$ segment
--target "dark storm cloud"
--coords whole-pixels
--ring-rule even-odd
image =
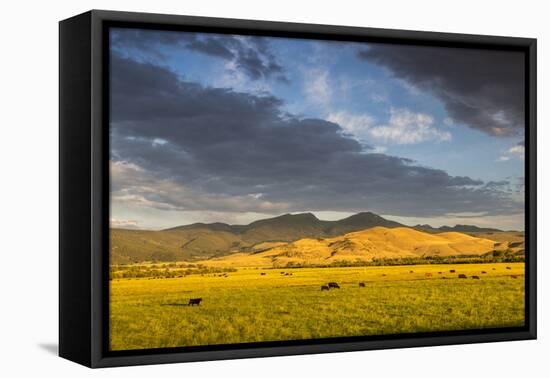
[[[121,181],[113,177],[113,190],[130,199],[139,194],[140,201],[180,209],[270,211],[274,212],[315,210],[356,211],[367,209],[387,214],[417,216],[439,215],[464,211],[496,214],[516,212],[520,207],[492,188],[485,188],[482,181],[462,176],[451,176],[444,171],[416,165],[409,159],[374,153],[346,134],[338,124],[319,119],[300,119],[281,112],[281,100],[271,96],[259,96],[203,86],[181,80],[169,70],[147,63],[140,63],[112,54],[112,148],[114,161],[131,163],[139,167],[136,174],[149,176],[147,183],[137,180],[131,189],[131,178]],[[159,182],[159,190],[150,190],[154,182]],[[167,182],[180,186],[169,191]],[[188,197],[201,193],[196,201]],[[174,195],[174,190],[187,197]]]
[[[184,48],[229,61],[234,62],[236,67],[241,70],[250,78],[254,80],[273,78],[283,82],[289,82],[285,72],[271,51],[267,39],[263,37],[238,36],[217,34],[161,31],[156,31],[136,29],[115,29],[111,34],[111,45],[115,50],[122,51],[126,49],[136,49],[142,53],[151,54],[160,59],[165,58],[164,51],[168,48]]]
[[[403,79],[422,90],[430,91],[443,102],[450,117],[459,122],[494,136],[522,135],[524,128],[524,59],[523,53],[488,50],[372,44],[368,49],[358,51],[358,58],[389,68],[396,77]]]

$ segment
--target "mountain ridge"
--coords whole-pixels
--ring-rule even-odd
[[[430,233],[436,233],[458,231],[457,226],[452,227],[446,226],[435,228],[427,225],[407,226],[395,221],[391,221],[371,212],[361,212],[339,220],[329,221],[318,219],[313,213],[284,214],[276,217],[257,220],[246,225],[232,225],[220,222],[208,223],[196,223],[174,227],[158,231],[111,229],[111,263],[129,263],[143,261],[153,261],[200,260],[237,252],[258,251],[268,247],[273,243],[287,243],[309,238],[328,238],[377,227],[395,228],[402,227]],[[467,227],[475,232],[493,232],[500,230],[479,228],[475,226],[467,226],[461,225],[463,229]]]

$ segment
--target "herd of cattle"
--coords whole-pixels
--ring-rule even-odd
[[[321,286],[321,291],[328,291],[332,289],[340,289],[340,285],[336,282],[329,282],[326,284]],[[202,298],[191,298],[188,303],[188,306],[200,305]],[[460,273],[458,276],[459,279],[466,279],[469,277],[465,274]],[[292,273],[286,272],[280,272],[280,275],[288,276],[292,276]],[[433,273],[427,272],[426,271],[425,276],[427,278],[433,277]],[[359,282],[358,286],[363,288],[366,287],[365,282]],[[476,275],[472,275],[470,278],[479,280],[480,276]],[[449,273],[456,273],[456,270],[450,268]],[[510,275],[510,277],[515,279],[519,277],[516,275]],[[481,271],[481,274],[487,274],[487,271]],[[265,272],[261,272],[260,275],[265,276],[266,274]],[[414,271],[410,269],[409,273],[414,273]],[[506,267],[507,270],[511,270],[511,267]],[[222,276],[227,277],[227,273],[223,275],[219,275]],[[439,271],[438,274],[443,274],[443,272]],[[444,276],[441,278],[445,279],[448,278]],[[382,274],[382,276],[386,276],[386,274]],[[495,268],[492,269],[495,270]]]

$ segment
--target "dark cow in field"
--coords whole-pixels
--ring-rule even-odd
[[[195,305],[200,306],[200,304],[202,300],[202,298],[191,298],[189,301],[188,306],[192,306]]]
[[[478,279],[479,281],[480,277],[475,275],[470,278],[474,279]]]
[[[517,277],[517,275],[511,275],[510,277],[514,279],[518,278]]]
[[[410,270],[409,273],[414,273],[414,271],[412,270]]]
[[[481,274],[486,274],[488,272],[484,271],[481,271]]]
[[[448,272],[452,273],[455,273],[455,270],[451,270]]]
[[[464,279],[468,277],[464,274],[460,274],[459,273],[458,278],[464,278]]]
[[[322,285],[321,287],[321,291],[326,291],[324,290],[328,291],[329,289],[330,288],[326,285]]]
[[[340,289],[340,286],[335,282],[329,282],[328,285],[329,289],[330,288]]]
[[[263,272],[259,274],[263,275],[267,275],[266,274],[265,272]]]
[[[359,287],[366,287],[365,283],[364,282],[360,282],[359,285]]]
[[[506,268],[507,270],[511,270],[511,267],[507,266]]]

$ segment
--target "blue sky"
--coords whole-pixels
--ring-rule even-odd
[[[480,204],[474,212],[466,205],[441,206],[441,211],[428,212],[424,208],[430,205],[429,198],[411,197],[418,205],[418,211],[408,205],[403,214],[385,202],[392,203],[392,197],[372,194],[373,188],[364,185],[365,199],[371,198],[371,203],[361,201],[355,210],[353,203],[325,207],[323,203],[330,202],[329,191],[319,187],[311,189],[307,181],[301,183],[319,202],[287,200],[274,186],[273,192],[252,193],[244,182],[241,191],[208,187],[203,183],[220,174],[204,170],[201,177],[187,182],[180,172],[153,166],[162,162],[154,153],[143,156],[136,153],[137,143],[149,138],[156,151],[173,147],[174,160],[183,157],[190,139],[172,139],[170,132],[154,132],[161,122],[174,124],[174,135],[178,134],[177,127],[184,127],[188,119],[165,111],[149,104],[146,95],[138,99],[156,122],[141,125],[137,117],[125,116],[111,122],[113,146],[113,182],[118,172],[123,178],[112,195],[112,212],[114,225],[159,228],[199,221],[219,221],[231,223],[243,223],[285,212],[313,211],[321,218],[335,218],[356,212],[371,210],[406,223],[466,224],[523,229],[524,134],[521,119],[522,100],[521,83],[508,79],[522,69],[515,55],[496,55],[486,51],[470,51],[466,54],[452,49],[443,54],[431,49],[410,51],[399,46],[278,38],[270,38],[116,29],[112,32],[112,56],[122,59],[121,71],[133,64],[152,72],[151,80],[157,80],[156,75],[171,74],[174,81],[198,86],[203,92],[222,89],[232,93],[260,99],[276,99],[277,122],[310,119],[329,122],[337,126],[336,133],[361,145],[359,154],[398,159],[407,167],[426,168],[428,173],[443,171],[448,179],[464,176],[474,183],[465,182],[459,189],[453,184],[443,184],[441,201],[448,195],[450,203],[467,191],[468,201],[488,201],[501,209],[486,209]],[[164,185],[174,184],[174,194],[204,191],[224,200],[246,201],[254,195],[264,198],[273,208],[259,202],[257,207],[245,205],[202,207],[183,205],[179,201],[153,198],[154,185],[141,192],[147,174]],[[132,92],[124,96],[124,106],[132,106]],[[128,167],[139,173],[144,177],[128,177]],[[391,195],[405,197],[410,193],[404,190]],[[146,91],[148,83],[143,75],[142,89]],[[111,106],[118,115],[116,98]],[[117,71],[113,69],[112,80],[118,80]],[[453,190],[461,191],[453,198]],[[166,169],[163,178],[157,175]],[[251,180],[258,188],[263,185]],[[183,99],[171,98],[176,103]],[[423,63],[432,54],[434,58]]]

